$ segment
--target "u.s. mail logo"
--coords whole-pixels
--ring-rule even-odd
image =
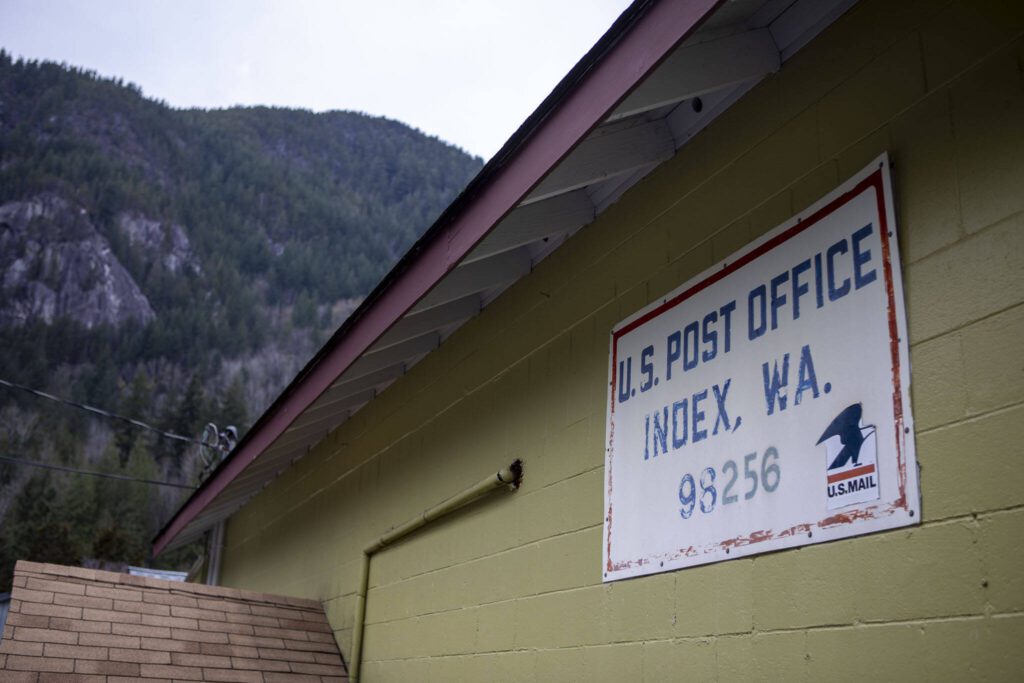
[[[859,402],[847,407],[836,416],[822,434],[817,444],[824,444],[826,451],[827,509],[831,510],[854,504],[878,499],[880,494],[877,464],[877,435],[874,425],[865,426],[862,420],[863,408]]]

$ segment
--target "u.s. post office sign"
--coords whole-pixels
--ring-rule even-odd
[[[618,324],[612,332],[607,432],[603,575],[609,581],[914,524],[919,518],[919,497],[910,405],[906,328],[888,160],[884,155],[828,196],[749,246]]]

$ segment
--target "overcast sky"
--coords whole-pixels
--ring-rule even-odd
[[[626,0],[107,0],[0,0],[0,45],[16,57],[62,61],[139,84],[147,96],[159,98],[176,107],[224,107],[238,104],[298,107],[315,110],[346,109],[397,119],[488,159],[630,3]]]

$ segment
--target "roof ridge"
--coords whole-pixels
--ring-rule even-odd
[[[168,580],[127,574],[104,570],[18,560],[14,571],[78,579],[91,582],[102,582],[116,585],[139,588],[160,589],[178,593],[263,603],[276,606],[286,606],[300,610],[311,611],[323,614],[323,604],[317,600],[234,588]]]

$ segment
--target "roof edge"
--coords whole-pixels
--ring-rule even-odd
[[[187,500],[153,539],[153,555],[158,555],[194,519],[308,407],[348,367],[443,278],[481,240],[651,72],[681,42],[694,32],[723,0],[690,0],[686,2],[639,0],[629,7],[505,144],[294,379],[230,454]]]

